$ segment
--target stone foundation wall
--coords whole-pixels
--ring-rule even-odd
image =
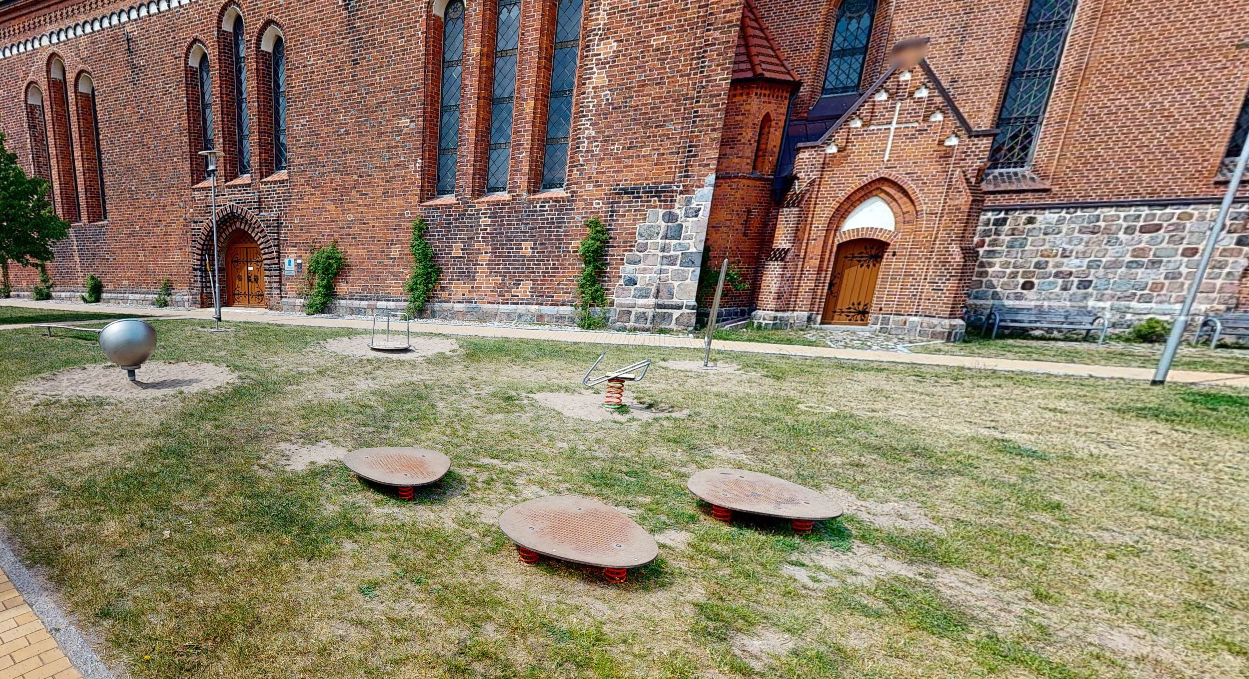
[[[877,314],[870,318],[868,328],[879,333],[924,340],[957,342],[963,339],[965,332],[965,322],[961,319],[953,319],[916,316]]]
[[[697,311],[697,288],[714,186],[714,176],[709,176],[703,188],[690,195],[679,196],[673,209],[653,209],[648,211],[646,223],[637,226],[634,250],[626,253],[619,282],[614,291],[615,315],[610,324],[615,330],[644,330],[663,329],[687,331],[695,326]]]
[[[101,303],[119,306],[132,307],[155,307],[156,292],[111,292],[106,289],[102,294]],[[194,295],[186,291],[174,291],[170,293],[168,308],[175,309],[184,309],[197,308],[198,295]],[[67,291],[53,289],[53,300],[79,302],[84,290],[80,289]],[[19,291],[15,290],[11,293],[13,298],[32,299],[30,291]]]
[[[574,325],[577,318],[576,308],[570,305],[523,305],[458,303],[432,303],[425,306],[427,318],[457,321],[565,325]],[[406,300],[369,300],[335,299],[327,307],[325,313],[334,316],[372,316],[381,313],[403,312],[407,306]],[[282,312],[302,313],[304,308],[304,298],[283,298],[281,305]],[[612,310],[607,310],[609,321],[612,317]]]
[[[1116,327],[1125,328],[1147,316],[1165,316],[1177,313],[1189,284],[1193,279],[1203,245],[1216,217],[1218,205],[1181,205],[1081,208],[1017,211],[985,210],[980,218],[975,244],[980,254],[968,295],[968,305],[975,311],[997,303],[1053,307],[1085,307],[1098,310]],[[1193,312],[1198,314],[1223,312],[1245,304],[1246,268],[1249,255],[1249,204],[1234,205],[1225,233],[1219,242]]]

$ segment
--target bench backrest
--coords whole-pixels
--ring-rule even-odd
[[[1237,312],[1211,317],[1218,319],[1222,326],[1223,333],[1226,334],[1236,335],[1249,334],[1249,313],[1243,312]]]
[[[1089,323],[1098,317],[1097,313],[1091,310],[1074,308],[1066,309],[1051,309],[1002,307],[992,310],[1001,320],[1073,323]]]

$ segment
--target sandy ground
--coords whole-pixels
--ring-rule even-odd
[[[215,388],[235,380],[237,375],[227,368],[207,363],[191,362],[168,363],[153,361],[145,364],[136,372],[136,382],[129,382],[126,372],[110,364],[75,367],[38,377],[19,388],[18,392],[39,400],[56,397],[101,397],[119,399],[150,399],[170,396],[180,393],[191,393]]]
[[[591,421],[616,421],[623,422],[632,419],[646,420],[662,417],[681,417],[688,414],[684,411],[658,411],[639,405],[626,390],[624,402],[629,408],[628,414],[621,414],[603,407],[604,395],[599,393],[584,391],[579,393],[550,392],[530,394],[541,405],[555,410],[566,416]]]
[[[348,452],[345,448],[334,445],[327,441],[321,441],[312,445],[302,445],[291,443],[282,443],[278,444],[279,453],[278,458],[281,464],[291,471],[302,471],[314,465],[337,461],[341,461]]]
[[[732,374],[740,371],[739,365],[732,363],[712,361],[709,367],[703,368],[703,361],[693,360],[678,360],[676,361],[665,361],[659,364],[660,366],[676,370],[718,375]]]
[[[837,488],[826,488],[820,492],[840,504],[849,515],[881,528],[895,528],[905,530],[925,530],[943,534],[945,530],[929,518],[919,506],[913,503],[895,502],[874,502],[863,500],[848,492]]]
[[[326,342],[324,346],[329,351],[337,354],[355,357],[391,359],[413,359],[422,358],[439,353],[447,353],[455,350],[459,347],[454,340],[422,336],[413,336],[410,350],[402,352],[392,352],[374,351],[368,347],[369,335],[357,335],[333,339]]]

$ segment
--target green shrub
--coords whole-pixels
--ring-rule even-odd
[[[586,221],[587,233],[581,242],[578,251],[583,263],[583,268],[577,283],[579,301],[577,307],[577,325],[585,330],[606,327],[606,321],[603,310],[607,305],[607,296],[601,280],[607,269],[606,257],[607,247],[610,237],[606,226],[595,216]]]
[[[711,266],[710,248],[705,246],[703,251],[699,277],[698,296],[704,300],[705,305],[709,307],[712,303],[719,276],[719,267]],[[738,291],[747,290],[749,286],[734,263],[730,261],[725,274],[725,288]]]
[[[158,289],[157,295],[154,300],[154,305],[159,308],[164,308],[169,306],[172,289],[172,283],[170,278],[166,277],[162,281]]]
[[[305,313],[309,315],[322,313],[334,295],[334,281],[345,264],[345,259],[335,241],[315,250],[310,258],[306,273],[309,292],[305,301]]]
[[[91,304],[101,302],[104,285],[101,280],[93,274],[89,274],[85,283],[85,293],[79,297],[83,302]]]
[[[53,282],[48,273],[46,267],[46,263],[40,262],[37,266],[39,270],[39,285],[32,286],[32,297],[36,300],[48,300],[52,299],[52,294]]]
[[[409,317],[415,317],[420,314],[424,306],[430,299],[441,274],[441,268],[434,262],[434,250],[425,237],[429,226],[421,217],[412,222],[412,234],[410,244],[410,251],[414,260],[413,269],[404,287],[408,295],[407,313]]]
[[[1171,331],[1171,323],[1158,318],[1149,318],[1132,327],[1128,335],[1131,341],[1145,343],[1158,343],[1166,341]]]

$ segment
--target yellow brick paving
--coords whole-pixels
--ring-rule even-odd
[[[0,679],[82,679],[82,675],[74,668],[59,646],[4,572],[0,569]]]

